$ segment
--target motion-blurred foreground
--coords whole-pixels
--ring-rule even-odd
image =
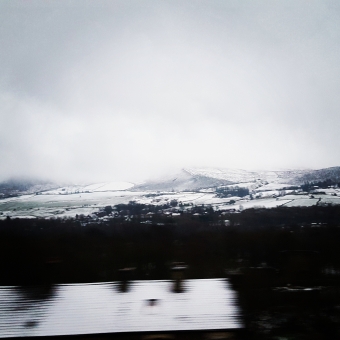
[[[177,339],[210,338],[231,336],[241,328],[239,308],[236,303],[235,293],[230,287],[227,281],[220,279],[206,279],[204,280],[188,280],[183,283],[157,280],[111,282],[91,284],[55,285],[47,287],[3,287],[0,291],[1,312],[0,317],[0,337],[10,337],[63,336],[67,337],[82,335],[92,335],[96,338],[108,336],[120,339]],[[180,283],[181,291],[177,290]]]
[[[208,206],[193,207],[191,212],[174,215],[165,215],[156,207],[131,203],[115,207],[121,213],[113,219],[84,222],[84,216],[73,219],[7,219],[0,222],[0,249],[1,315],[3,336],[44,335],[40,330],[53,329],[43,325],[57,314],[65,319],[57,326],[59,336],[71,327],[73,332],[78,334],[98,332],[123,335],[136,330],[135,336],[150,336],[149,332],[161,332],[165,336],[177,337],[188,336],[188,330],[195,332],[194,324],[204,327],[204,333],[191,333],[194,338],[201,337],[259,339],[321,339],[338,337],[340,326],[340,249],[338,245],[340,234],[340,206],[323,206],[265,209],[248,209],[238,213],[215,211]],[[125,320],[123,316],[130,313],[144,314],[143,310],[154,311],[150,328],[148,322],[121,321],[117,324],[115,320]],[[115,313],[109,328],[98,329],[113,307]],[[176,328],[154,328],[157,318],[170,323]],[[186,271],[180,275],[172,269],[175,262]],[[65,317],[72,309],[77,322]],[[154,209],[149,216],[145,209]],[[82,323],[84,314],[89,322]],[[137,309],[131,304],[140,304]]]

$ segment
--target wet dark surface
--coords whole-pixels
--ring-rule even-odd
[[[59,285],[34,287],[0,287],[0,338],[11,337],[58,336],[84,334],[105,334],[159,332],[183,332],[216,330],[220,331],[227,330],[242,329],[243,325],[236,292],[231,287],[228,281],[224,279],[205,279],[201,280],[185,280],[180,294],[173,291],[174,282],[170,280],[166,281],[159,280],[147,281],[131,281],[126,291],[122,292],[119,286],[119,282]]]
[[[270,340],[289,339],[336,339],[340,338],[340,289],[338,285],[328,286],[295,286],[290,284],[283,286],[261,288],[252,281],[250,276],[242,278],[246,281],[237,284],[244,317],[245,327],[245,333],[243,337],[246,339],[266,339]],[[266,279],[263,279],[263,287],[265,287]]]

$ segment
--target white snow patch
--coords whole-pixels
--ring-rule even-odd
[[[296,199],[284,205],[287,207],[291,207],[304,206],[304,207],[313,206],[317,204],[319,200],[317,199],[310,198],[308,199]]]

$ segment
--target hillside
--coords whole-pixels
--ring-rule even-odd
[[[156,181],[148,181],[140,185],[134,187],[134,190],[138,191],[140,190],[163,191],[173,191],[177,192],[186,191],[190,191],[232,184],[235,182],[227,179],[211,176],[211,174],[202,172],[203,173],[196,172],[190,169],[184,169],[179,173],[177,173],[164,179]]]
[[[28,181],[8,181],[0,184],[0,219],[4,219],[8,216],[18,218],[66,218],[80,216],[93,216],[106,207],[121,204],[126,204],[132,201],[138,204],[157,206],[177,205],[184,207],[177,213],[181,213],[190,206],[210,206],[216,211],[232,211],[236,212],[253,208],[272,208],[280,206],[291,207],[302,207],[336,205],[340,205],[340,190],[338,185],[340,177],[340,167],[315,170],[248,171],[235,169],[205,168],[189,168],[181,170],[180,172],[158,180],[147,181],[142,184],[136,185],[130,182],[105,182],[79,185],[75,184],[62,185],[50,182]]]

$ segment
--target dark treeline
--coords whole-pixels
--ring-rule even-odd
[[[242,197],[249,195],[249,189],[244,187],[241,187],[235,186],[233,187],[221,187],[216,189],[216,191],[217,197],[221,197],[221,198],[233,196]]]
[[[324,189],[328,188],[332,186],[339,186],[340,184],[340,183],[331,179],[327,179],[322,181],[318,181],[308,182],[308,181],[301,185],[302,190],[308,192],[315,189],[315,187]]]
[[[340,248],[337,243],[340,238],[340,206],[297,208],[249,209],[239,213],[215,212],[209,207],[197,207],[189,213],[183,213],[175,217],[168,217],[156,212],[148,217],[148,224],[144,223],[142,212],[147,207],[131,204],[118,207],[121,211],[134,212],[132,219],[112,218],[107,221],[91,222],[85,225],[79,220],[9,219],[0,222],[0,284],[4,285],[58,282],[87,282],[119,280],[119,269],[126,267],[135,267],[134,279],[166,279],[170,277],[169,269],[173,261],[182,261],[189,265],[186,276],[190,278],[224,277],[226,271],[243,267],[269,266],[280,268],[282,251],[292,250],[299,251],[315,251],[320,254],[319,261],[322,268],[340,268]],[[113,212],[107,207],[107,213]],[[196,210],[201,214],[195,215]]]

